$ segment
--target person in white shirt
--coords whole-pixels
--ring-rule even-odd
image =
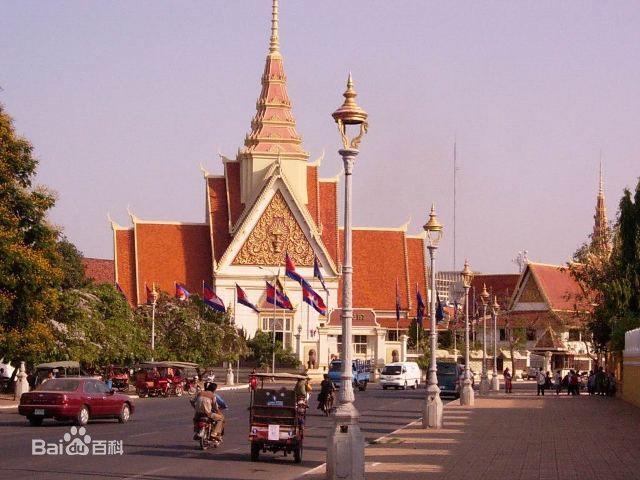
[[[544,373],[542,368],[540,368],[537,374],[537,395],[540,396],[540,395],[544,396],[545,385],[546,381],[546,376]]]

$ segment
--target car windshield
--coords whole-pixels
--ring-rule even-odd
[[[39,385],[35,390],[42,391],[48,391],[71,392],[76,391],[78,387],[80,382],[77,380],[68,379],[51,379]]]
[[[337,372],[341,371],[341,362],[332,362],[329,366],[329,371],[332,372]]]
[[[442,374],[447,375],[447,374],[451,375],[455,375],[456,373],[457,368],[457,364],[453,363],[438,363],[437,366],[437,375],[441,375]]]
[[[398,375],[401,373],[402,367],[400,366],[385,366],[382,371],[381,373],[385,375]]]

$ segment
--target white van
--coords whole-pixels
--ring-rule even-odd
[[[421,371],[417,363],[413,362],[396,362],[385,365],[381,371],[379,381],[383,389],[393,387],[396,389],[401,388],[406,390],[409,387],[417,389],[421,382]]]

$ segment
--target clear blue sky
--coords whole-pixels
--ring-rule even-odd
[[[634,187],[640,172],[640,8],[639,2],[450,2],[359,0],[324,0],[320,2],[280,0],[280,40],[297,127],[313,160],[326,149],[321,175],[333,176],[341,169],[337,151],[341,141],[330,114],[341,104],[347,73],[352,70],[360,105],[370,113],[370,130],[362,145],[354,176],[354,225],[398,228],[411,217],[410,233],[418,233],[434,200],[445,231],[438,269],[453,269],[453,143],[458,140],[457,269],[467,256],[473,269],[489,272],[512,272],[517,268],[511,261],[520,249],[528,249],[530,260],[562,264],[591,232],[598,184],[598,165],[602,151],[609,217],[613,219],[624,186]],[[0,26],[0,101],[14,118],[17,131],[32,141],[40,162],[38,180],[59,193],[52,219],[87,256],[112,258],[112,236],[106,214],[128,226],[127,205],[140,219],[204,222],[204,184],[199,167],[200,162],[213,174],[222,172],[217,150],[233,157],[250,128],[270,35],[270,0],[239,1],[36,1],[3,2]]]

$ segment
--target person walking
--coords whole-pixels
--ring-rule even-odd
[[[537,383],[537,396],[541,396],[540,395],[544,396],[545,385],[546,381],[546,376],[543,371],[542,367],[540,367],[536,377]]]
[[[554,382],[556,393],[556,395],[559,395],[561,390],[562,384],[562,377],[561,370],[558,369],[554,375]]]
[[[512,393],[512,375],[509,370],[509,368],[507,368],[503,371],[503,375],[505,382],[505,393]]]

